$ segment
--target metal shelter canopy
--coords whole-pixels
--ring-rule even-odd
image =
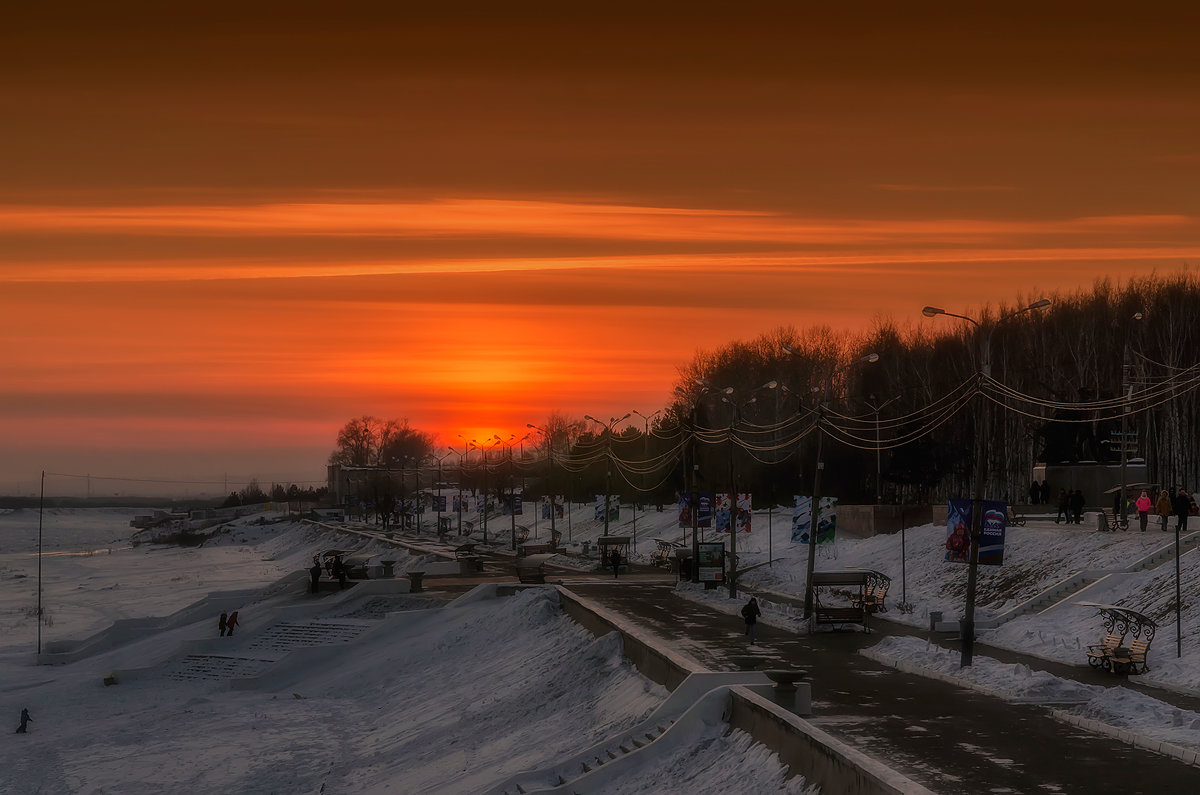
[[[1153,639],[1157,628],[1157,623],[1143,614],[1125,607],[1088,602],[1072,602],[1076,605],[1086,607],[1096,608],[1100,613],[1105,630],[1110,634],[1118,634],[1124,638],[1127,634],[1135,638],[1142,636],[1148,641]]]

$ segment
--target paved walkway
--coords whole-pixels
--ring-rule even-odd
[[[858,632],[822,632],[809,636],[760,625],[758,643],[752,647],[745,641],[741,619],[677,596],[672,583],[630,578],[616,581],[567,576],[569,589],[623,615],[667,646],[689,655],[713,671],[752,667],[801,667],[812,672],[814,724],[936,791],[947,793],[1200,793],[1200,769],[1056,721],[1043,706],[1013,704],[970,690],[888,668],[856,653],[890,631],[912,632],[911,628],[880,622],[870,635]],[[1032,668],[1054,665],[1025,658]],[[1090,677],[1089,670],[1060,667]]]

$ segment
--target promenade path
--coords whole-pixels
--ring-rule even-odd
[[[912,629],[877,621],[871,634],[847,631],[803,635],[760,624],[757,645],[748,646],[740,619],[676,595],[673,582],[637,576],[615,580],[575,577],[563,572],[564,587],[622,616],[666,647],[687,654],[712,671],[758,668],[804,668],[811,672],[814,724],[933,790],[948,793],[1200,793],[1200,768],[1068,725],[1053,718],[1044,706],[1011,703],[971,690],[888,668],[857,653],[890,632],[913,634]],[[1080,678],[1092,676],[1084,669]]]

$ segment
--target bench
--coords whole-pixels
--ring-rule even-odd
[[[855,607],[862,608],[871,614],[887,612],[885,600],[891,582],[891,578],[881,573],[871,570],[867,575],[867,585],[860,593],[850,593],[851,604]]]
[[[519,552],[522,557],[543,554],[548,555],[553,552],[552,544],[546,543],[536,543],[532,544],[524,544],[519,547]]]
[[[835,625],[849,623],[860,624],[869,631],[869,619],[870,611],[861,606],[853,607],[835,606],[828,606],[815,602],[813,616],[816,624],[830,624]]]
[[[1093,644],[1088,646],[1086,653],[1090,666],[1107,670],[1111,669],[1111,658],[1112,652],[1121,646],[1124,636],[1108,634],[1100,644]]]
[[[1114,649],[1110,654],[1109,659],[1111,663],[1113,673],[1121,675],[1144,673],[1148,669],[1146,658],[1150,645],[1150,641],[1142,638],[1137,638],[1132,641],[1128,647],[1121,646]]]
[[[539,553],[525,556],[518,559],[515,564],[515,571],[519,582],[523,584],[545,584],[544,564],[552,555]]]
[[[1089,665],[1120,675],[1139,674],[1149,670],[1148,655],[1157,627],[1156,623],[1148,617],[1131,609],[1115,605],[1105,605],[1088,602],[1076,602],[1075,605],[1098,608],[1106,633],[1101,643],[1089,645],[1086,652]]]
[[[679,547],[673,542],[669,541],[657,540],[657,547],[651,558],[651,565],[670,568],[675,557],[675,550]]]
[[[482,572],[483,568],[482,560],[475,552],[476,545],[473,543],[459,545],[454,551],[455,558],[460,564],[460,574],[472,574]]]

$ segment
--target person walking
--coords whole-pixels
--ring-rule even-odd
[[[761,611],[755,597],[752,597],[749,601],[741,610],[741,614],[745,622],[745,634],[749,636],[749,641],[750,645],[755,645],[755,633],[757,617],[761,615]]]
[[[339,589],[344,590],[346,586],[347,578],[346,566],[339,555],[335,560],[333,566],[333,573],[339,583]]]
[[[1058,495],[1058,513],[1054,522],[1057,523],[1064,519],[1067,523],[1071,523],[1070,498],[1066,490],[1060,488]]]
[[[1031,505],[1036,505],[1039,503],[1041,496],[1041,487],[1039,481],[1033,480],[1028,490]]]
[[[1140,528],[1142,532],[1146,532],[1148,521],[1148,517],[1153,504],[1147,490],[1142,490],[1140,495],[1135,502],[1135,507],[1138,513]]]
[[[223,611],[220,615],[218,625],[220,636],[225,636],[228,628],[228,614]]]
[[[1080,489],[1076,489],[1071,495],[1069,500],[1070,514],[1071,518],[1068,520],[1078,524],[1082,524],[1082,514],[1086,501]]]
[[[1041,504],[1049,504],[1051,494],[1049,485],[1047,480],[1043,479],[1041,483]]]
[[[27,724],[32,721],[27,708],[23,708],[20,715],[20,723],[15,733],[27,733]]]
[[[1172,499],[1172,506],[1177,519],[1176,531],[1181,532],[1186,531],[1187,525],[1187,520],[1190,513],[1190,508],[1191,500],[1185,488],[1180,487],[1178,494]]]
[[[1155,512],[1160,518],[1160,528],[1163,532],[1167,531],[1168,519],[1172,512],[1172,502],[1169,492],[1165,489],[1161,490],[1155,505]]]
[[[319,592],[319,585],[322,568],[319,561],[318,557],[314,556],[312,567],[309,569],[311,581],[311,593],[315,594]]]
[[[233,611],[228,616],[227,622],[228,636],[233,636],[235,627],[238,625],[238,611]]]
[[[611,552],[609,561],[614,573],[614,579],[619,578],[619,570],[622,560],[621,555],[618,549],[614,547]]]

